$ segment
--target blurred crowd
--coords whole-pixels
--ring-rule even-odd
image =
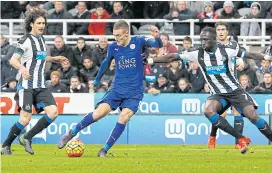
[[[75,1],[56,1],[52,2],[44,1],[1,1],[1,19],[9,19],[24,18],[26,13],[33,8],[46,9],[50,19],[163,19],[174,20],[201,19],[195,26],[195,31],[197,35],[204,26],[213,26],[213,23],[202,23],[203,19],[218,19],[247,18],[251,19],[255,18],[268,19],[272,19],[272,2],[266,1],[259,2],[247,1],[205,1],[201,2],[191,1],[186,2],[184,1],[173,2],[163,1],[145,1],[121,2],[117,1],[111,2],[101,2],[87,1],[83,2]],[[49,23],[44,34],[51,35],[57,35],[54,39],[54,44],[48,46],[48,55],[55,56],[61,55],[69,58],[69,63],[65,65],[56,62],[46,63],[46,83],[51,92],[56,93],[83,93],[106,92],[114,79],[114,73],[115,63],[113,59],[109,68],[105,73],[99,86],[95,88],[91,85],[107,52],[108,42],[107,38],[100,37],[97,45],[87,45],[85,38],[79,37],[76,41],[76,45],[71,46],[66,44],[62,36],[63,30],[61,23]],[[209,88],[196,62],[175,61],[167,64],[163,64],[145,65],[144,71],[145,79],[145,92],[150,94],[169,93],[209,93]],[[244,89],[250,93],[272,93],[272,62],[266,61],[259,61],[245,60],[245,68],[237,72],[237,78]],[[189,23],[173,23],[173,34],[178,35],[185,35],[182,45],[175,45],[169,41],[169,34],[162,31],[160,36],[164,46],[158,51],[146,49],[144,56],[155,58],[159,56],[164,56],[172,53],[183,52],[192,47],[192,39],[187,36],[190,31],[190,27]],[[15,92],[17,82],[16,78],[17,70],[9,65],[9,61],[14,51],[14,46],[9,44],[8,40],[1,34],[0,40],[1,46],[1,91],[6,92]],[[113,23],[68,23],[67,34],[84,35],[105,35],[112,34]],[[261,24],[254,22],[247,23],[245,22],[241,24],[237,23],[229,23],[229,30],[231,35],[261,35]],[[272,37],[270,39],[271,44],[265,48],[263,53],[272,56]],[[267,35],[272,35],[272,31],[271,23],[266,25],[266,31]],[[133,26],[140,30],[147,23],[135,23]],[[158,23],[156,25],[162,29],[164,24]],[[132,35],[135,30],[132,29]]]
[[[48,10],[48,19],[132,19],[163,19],[183,21],[189,19],[200,19],[198,23],[195,26],[195,31],[197,35],[203,27],[214,25],[210,23],[203,23],[203,19],[272,19],[272,1],[262,1],[258,2],[250,1],[181,1],[107,1],[100,2],[92,1],[29,1],[1,1],[1,19],[23,19],[28,11],[34,8]],[[80,35],[107,35],[112,34],[112,29],[113,23],[102,23],[68,23],[67,35],[75,34]],[[255,36],[261,34],[261,24],[256,22],[243,22],[242,24],[238,23],[229,23],[230,34]],[[173,23],[174,35],[188,35],[190,30],[190,23]],[[49,23],[44,34],[51,35],[62,35],[63,33],[62,23]],[[268,23],[266,26],[266,31],[267,35],[272,35],[272,23]],[[136,30],[147,23],[132,23]],[[163,27],[164,23],[157,23],[156,25],[161,28]],[[137,31],[132,29],[132,34]]]

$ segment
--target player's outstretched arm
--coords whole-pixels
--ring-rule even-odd
[[[94,82],[93,83],[94,86],[97,86],[100,82],[101,79],[103,75],[109,67],[113,58],[112,54],[111,56],[111,50],[109,46],[108,51],[108,53],[106,58],[102,61],[104,62],[102,62],[97,75]]]
[[[247,58],[257,60],[268,60],[268,61],[272,60],[272,56],[266,55],[261,53],[253,52],[247,52],[247,50],[244,57]]]
[[[161,56],[159,56],[153,59],[151,58],[147,59],[148,63],[148,64],[157,63],[168,63],[176,60],[180,60],[179,54],[177,53],[169,53],[169,54]]]
[[[190,53],[189,51],[182,54],[174,53],[170,53],[166,55],[157,57],[153,59],[147,59],[148,64],[159,63],[166,63],[179,60],[195,61],[199,60],[197,59],[198,55],[198,50],[190,50]]]

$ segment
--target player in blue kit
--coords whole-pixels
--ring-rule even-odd
[[[140,102],[143,98],[144,86],[143,87],[144,73],[144,65],[143,67],[144,60],[141,54],[144,47],[162,48],[162,42],[159,36],[159,31],[157,27],[153,26],[149,29],[153,38],[141,37],[131,37],[129,34],[129,25],[123,19],[114,24],[113,33],[116,41],[109,45],[107,57],[105,59],[102,63],[93,85],[97,87],[103,75],[108,68],[113,58],[116,62],[115,71],[115,78],[112,85],[109,90],[104,96],[100,102],[96,105],[96,109],[92,112],[87,114],[77,125],[61,138],[58,144],[59,149],[63,148],[77,133],[86,127],[106,116],[111,110],[115,110],[119,107],[121,110],[118,120],[103,148],[98,153],[98,157],[106,157],[107,151],[111,148],[121,135],[125,129],[126,124],[137,111]]]

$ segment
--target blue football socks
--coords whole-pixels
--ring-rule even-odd
[[[116,142],[123,132],[126,126],[126,124],[122,124],[117,122],[116,125],[112,131],[107,141],[106,142],[106,143],[103,148],[104,148],[104,150],[108,151],[114,144]]]
[[[72,134],[75,135],[80,131],[91,124],[95,122],[93,118],[93,112],[89,112],[91,113],[86,114],[82,120],[73,128],[72,129]]]

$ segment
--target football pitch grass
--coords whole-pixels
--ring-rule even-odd
[[[2,173],[68,173],[144,173],[228,173],[272,173],[272,146],[251,146],[248,152],[244,155],[235,149],[233,145],[223,146],[218,145],[215,150],[208,150],[206,145],[119,145],[115,145],[108,153],[109,158],[98,158],[97,153],[102,145],[86,145],[86,149],[84,155],[79,158],[71,158],[67,157],[64,149],[59,150],[56,145],[32,145],[36,155],[30,155],[24,151],[23,147],[16,145],[12,146],[13,156],[1,156],[1,166]]]

